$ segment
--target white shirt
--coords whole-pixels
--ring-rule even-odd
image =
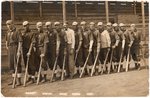
[[[75,44],[75,35],[73,30],[69,28],[65,31],[66,33],[67,39],[67,43],[70,44],[71,44],[71,48],[73,48],[74,50]]]
[[[101,48],[105,48],[110,47],[111,42],[110,37],[110,36],[107,30],[104,30],[101,34]]]

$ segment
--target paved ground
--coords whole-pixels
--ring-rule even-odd
[[[1,91],[4,97],[5,96],[30,96],[147,96],[149,93],[149,85],[148,81],[149,75],[149,70],[145,68],[139,71],[135,70],[129,71],[130,72],[115,73],[107,75],[101,75],[92,77],[88,77],[79,79],[79,78],[71,80],[70,79],[63,81],[58,81],[51,83],[47,82],[43,84],[38,85],[34,84],[30,85],[27,85],[27,87],[18,87],[14,89],[10,88],[12,87],[7,85],[7,84],[10,80],[10,74],[7,72],[8,68],[6,65],[7,65],[7,61],[6,57],[3,57],[2,60],[2,72],[1,83],[2,83],[1,87]],[[133,62],[132,63],[132,67],[134,67]]]

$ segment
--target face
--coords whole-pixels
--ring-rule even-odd
[[[103,29],[103,25],[100,25],[96,28],[100,29]]]
[[[55,27],[57,30],[60,29],[60,25],[55,25]]]
[[[80,28],[85,29],[86,25],[84,24],[80,26],[82,27]]]
[[[12,24],[7,24],[7,28],[10,30],[12,30],[14,25]]]
[[[66,25],[63,26],[65,30],[66,29],[68,28],[68,27],[67,23]]]
[[[100,25],[97,27],[100,33],[102,33],[104,30],[104,26],[102,25]]]
[[[77,25],[72,25],[72,27],[74,30],[77,29]]]
[[[131,28],[132,33],[135,29],[135,27],[131,27]]]
[[[94,29],[94,25],[92,24],[89,26],[92,31]]]
[[[126,29],[124,28],[126,27],[122,26],[121,25],[120,30],[124,31]]]
[[[30,29],[29,28],[29,25],[23,25],[23,29],[26,30]]]
[[[37,26],[38,31],[42,31],[43,29],[43,27],[41,26]]]
[[[112,28],[112,26],[108,25],[107,28],[107,30],[111,30]]]
[[[46,28],[47,29],[51,29],[52,26],[51,25],[47,25]]]
[[[118,31],[119,29],[118,25],[117,27],[116,25],[114,28],[115,31]]]

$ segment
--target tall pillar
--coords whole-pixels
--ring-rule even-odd
[[[134,15],[136,15],[136,1],[134,1],[133,6],[134,11]]]
[[[146,37],[145,34],[146,36],[145,31],[145,14],[144,5],[144,1],[142,0],[141,3],[142,15],[142,28],[143,36]]]
[[[77,4],[75,0],[75,17],[77,21]]]
[[[108,9],[109,11],[108,5],[108,1],[107,0],[105,1],[105,5],[106,17],[106,23],[109,22],[109,14]]]
[[[14,21],[14,2],[12,1],[10,1],[10,10],[11,20]]]
[[[42,1],[39,1],[39,14],[41,18],[42,16]]]
[[[65,0],[62,0],[62,5],[63,17],[63,23],[67,22],[66,21],[66,7]]]

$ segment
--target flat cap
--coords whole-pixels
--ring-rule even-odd
[[[112,25],[109,21],[107,24],[107,26],[111,26]]]
[[[81,25],[85,25],[86,23],[87,22],[83,21],[79,24]]]
[[[97,26],[98,24],[98,26],[103,25],[103,22],[98,22]]]
[[[77,25],[79,24],[75,21],[71,24],[73,25]]]
[[[45,26],[48,26],[52,24],[52,23],[48,21],[48,22],[45,23]]]
[[[114,27],[118,26],[117,22],[116,24],[115,22],[112,26]]]
[[[37,25],[38,26],[42,26],[42,22],[37,22],[36,26]]]
[[[58,21],[54,22],[54,25],[59,25],[60,23],[61,22],[56,22]]]
[[[132,24],[129,26],[134,27],[135,27],[135,24]]]
[[[28,21],[24,21],[23,24],[24,25],[28,25],[30,23]]]
[[[126,26],[122,23],[120,23],[119,26],[121,27]]]
[[[94,25],[95,23],[94,22],[90,22],[90,25]]]
[[[7,19],[6,24],[13,24],[13,21],[12,20],[8,20]]]

